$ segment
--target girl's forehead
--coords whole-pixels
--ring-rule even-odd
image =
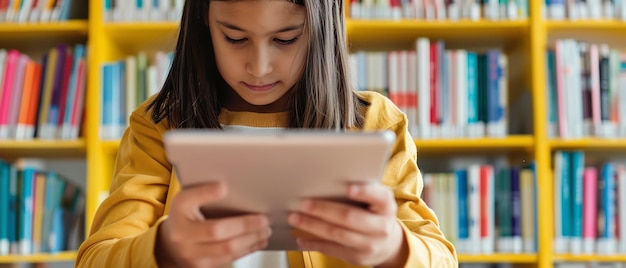
[[[285,25],[302,24],[305,18],[305,10],[303,6],[295,4],[288,0],[219,0],[210,2],[209,15],[210,20],[215,20],[224,26],[224,24],[235,25],[244,30],[255,29],[255,32],[269,32],[277,30]]]

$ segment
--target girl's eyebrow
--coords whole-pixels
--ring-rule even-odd
[[[291,25],[278,30],[272,33],[280,33],[287,32],[300,29],[304,27],[304,23],[296,25]],[[247,31],[237,26],[226,22],[218,21],[219,24],[224,27],[230,29],[238,31],[246,32]]]

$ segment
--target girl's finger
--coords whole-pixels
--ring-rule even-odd
[[[387,221],[384,217],[373,213],[367,210],[353,206],[336,202],[312,199],[303,201],[297,210],[302,213],[328,222],[335,225],[357,232],[365,234],[384,235],[381,231],[377,231],[375,230],[385,229],[385,225]]]
[[[351,184],[348,188],[348,197],[353,200],[369,204],[369,210],[378,214],[390,216],[396,216],[397,207],[393,193],[389,188],[381,184]]]
[[[246,215],[205,221],[192,224],[186,231],[190,233],[190,237],[192,237],[197,241],[205,243],[217,242],[230,239],[248,233],[262,230],[269,227],[269,221],[266,216],[253,214],[255,215]]]
[[[341,245],[347,247],[358,250],[363,246],[371,242],[372,237],[361,234],[337,225],[332,224],[322,220],[299,213],[293,213],[288,217],[289,224],[296,228],[320,239],[330,241]]]
[[[205,256],[210,257],[217,257],[217,258],[226,256],[235,259],[252,251],[257,250],[260,245],[266,245],[268,239],[271,235],[271,229],[268,227],[261,230],[247,233],[237,237],[228,240],[212,243],[200,244],[204,251],[201,253]]]
[[[193,187],[184,189],[182,193],[177,196],[176,201],[175,208],[171,210],[170,216],[171,215],[177,219],[181,218],[176,214],[181,214],[188,221],[198,222],[205,219],[200,211],[200,207],[205,204],[214,202],[219,200],[226,196],[227,188],[223,183],[209,183]]]

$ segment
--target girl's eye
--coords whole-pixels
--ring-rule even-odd
[[[226,36],[226,40],[230,43],[235,44],[241,44],[246,41],[248,40],[246,38],[238,39],[234,39],[227,37]]]
[[[277,44],[285,45],[289,45],[295,43],[298,39],[298,37],[295,38],[287,40],[279,39],[275,39],[275,42],[279,43]]]

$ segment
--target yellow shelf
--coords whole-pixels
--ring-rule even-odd
[[[466,263],[536,263],[538,259],[537,254],[494,254],[492,255],[458,255],[459,262]]]
[[[120,141],[118,140],[113,140],[109,141],[103,141],[101,146],[103,151],[111,154],[115,154],[118,150],[120,143]]]
[[[571,262],[626,262],[626,255],[582,255],[560,254],[556,254],[553,259],[556,261]]]
[[[86,147],[86,143],[84,139],[67,141],[63,140],[43,140],[21,141],[10,140],[4,141],[0,141],[0,156],[21,157],[31,156],[34,157],[59,157],[63,158],[76,157],[85,157]]]
[[[103,25],[103,30],[105,34],[117,46],[126,49],[130,49],[135,51],[147,48],[153,48],[173,50],[176,43],[178,32],[178,23],[174,22],[157,22],[153,23],[107,23]]]
[[[36,262],[72,262],[76,259],[77,253],[72,251],[73,252],[63,252],[55,254],[44,254],[24,255],[20,255],[0,256],[0,263]]]
[[[14,23],[0,23],[0,35],[4,38],[13,38],[28,35],[51,34],[57,35],[58,34],[64,34],[87,35],[88,29],[88,24],[87,20],[71,20],[63,22],[39,23],[26,23],[22,24]]]
[[[548,30],[589,30],[612,31],[622,31],[626,30],[626,22],[622,21],[614,20],[578,20],[576,21],[547,21],[546,24]]]
[[[626,139],[611,139],[589,138],[582,139],[570,140],[558,139],[554,139],[549,142],[552,150],[561,149],[575,149],[598,150],[622,150],[626,149]]]
[[[362,20],[348,19],[346,23],[348,36],[351,43],[358,46],[367,46],[379,44],[389,44],[391,39],[395,43],[405,44],[414,42],[418,37],[427,37],[433,39],[446,39],[446,44],[458,41],[463,41],[463,44],[488,42],[490,44],[495,44],[519,39],[525,36],[529,29],[529,22],[525,20],[505,21],[490,21],[486,20],[474,21],[440,21],[402,20]]]
[[[502,138],[489,138],[467,139],[451,139],[415,140],[415,142],[419,152],[425,151],[432,152],[444,152],[444,153],[461,150],[495,150],[528,149],[532,149],[533,145],[533,137],[530,135],[515,135]]]
[[[0,48],[9,49],[18,49],[20,52],[28,54],[31,58],[36,59],[40,58],[49,48],[62,43],[68,44],[83,43],[87,43],[88,29],[88,24],[87,20],[69,20],[71,21],[48,23],[26,23],[22,24],[12,23],[0,23]]]

